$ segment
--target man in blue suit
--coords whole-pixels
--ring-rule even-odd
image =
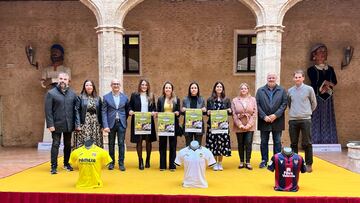
[[[114,168],[115,152],[115,140],[116,134],[118,139],[119,157],[118,161],[119,163],[119,168],[121,171],[125,171],[124,161],[125,155],[125,144],[124,146],[125,139],[125,135],[127,124],[127,120],[129,109],[128,101],[128,97],[124,94],[120,92],[120,87],[121,87],[119,79],[112,79],[111,85],[112,91],[107,94],[103,98],[102,113],[104,132],[109,133],[108,139],[109,149],[109,153],[113,161],[109,164],[108,169],[113,170]]]

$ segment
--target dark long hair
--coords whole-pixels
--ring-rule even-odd
[[[191,82],[188,89],[188,96],[190,99],[191,95],[191,87],[194,83],[197,87],[198,89],[198,92],[196,96],[199,97],[200,95],[200,89],[198,83],[194,81],[195,82]]]
[[[219,81],[215,82],[215,83],[213,87],[213,90],[211,96],[212,97],[215,99],[217,98],[216,87],[218,84],[221,84],[223,89],[221,93],[221,99],[224,99],[225,97],[225,88],[224,84],[220,81]]]
[[[147,98],[149,102],[149,104],[151,104],[155,103],[155,99],[154,95],[150,90],[150,84],[148,80],[144,79],[140,79],[138,85],[138,93],[141,93],[141,84],[142,82],[146,82],[147,86],[147,90],[146,92]]]
[[[83,87],[81,91],[81,95],[87,95],[86,88],[85,90],[85,85],[88,81],[89,82],[91,83],[93,87],[93,92],[92,90],[91,96],[95,98],[97,97],[97,93],[95,83],[91,80],[85,80],[83,84]]]

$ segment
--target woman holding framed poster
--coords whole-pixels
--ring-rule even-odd
[[[175,132],[175,136],[159,136],[159,141],[160,163],[160,171],[166,170],[167,163],[166,162],[167,141],[169,140],[169,167],[170,171],[175,171],[176,167],[174,162],[176,157],[176,153],[177,137],[182,135],[182,131],[179,125],[180,107],[180,99],[175,95],[174,91],[174,87],[172,83],[168,81],[166,81],[163,86],[162,96],[158,97],[157,108],[158,112],[173,112],[174,114]]]
[[[150,159],[152,148],[152,142],[157,141],[155,127],[153,116],[156,111],[156,107],[154,94],[150,90],[150,83],[144,79],[140,79],[137,92],[132,93],[129,104],[129,115],[132,116],[131,123],[131,137],[130,141],[133,143],[136,143],[136,147],[139,161],[139,169],[142,170],[144,169],[144,165],[142,155],[142,143],[144,139],[146,142],[146,157],[145,168],[150,168]],[[151,133],[147,134],[139,135],[141,134],[136,134],[135,127],[135,112],[152,112],[151,121]]]
[[[240,158],[240,162],[239,169],[246,168],[250,170],[253,169],[250,163],[252,148],[253,134],[255,130],[255,126],[257,113],[257,105],[255,97],[252,97],[249,92],[249,85],[246,83],[240,83],[240,91],[238,96],[232,100],[231,109],[232,109],[234,125],[234,130],[236,133],[238,144],[238,151]],[[246,155],[246,164],[244,164],[245,157],[244,154]]]
[[[213,154],[217,163],[213,166],[213,170],[218,171],[223,171],[222,161],[224,156],[231,156],[230,133],[229,134],[228,114],[232,115],[230,99],[225,96],[225,88],[223,83],[219,81],[215,82],[211,96],[207,99],[207,113],[209,117],[207,124],[208,124],[208,127],[206,139],[206,146]],[[210,119],[213,117],[215,119]]]
[[[188,92],[188,96],[186,96],[183,100],[183,105],[182,112],[184,115],[184,123],[186,146],[189,146],[190,142],[194,140],[197,140],[201,146],[204,129],[204,124],[202,116],[203,113],[204,114],[206,114],[205,99],[201,96],[200,95],[200,91],[198,83],[194,82],[193,82],[189,84]],[[194,119],[190,119],[190,118],[186,116],[191,110],[192,117],[197,117]],[[199,115],[199,110],[202,114]],[[189,112],[186,112],[188,108]],[[193,126],[190,129],[189,126]]]

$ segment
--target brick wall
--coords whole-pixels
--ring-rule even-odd
[[[65,60],[64,64],[72,68],[72,85],[78,93],[79,92],[83,81],[87,78],[94,80],[98,85],[98,72],[97,35],[94,29],[97,25],[95,17],[89,9],[80,2],[66,2],[24,1],[8,2],[0,1],[0,53],[1,57],[0,64],[0,95],[2,99],[3,109],[2,144],[5,146],[35,146],[42,139],[44,120],[44,97],[45,91],[40,87],[41,69],[37,70],[28,63],[25,53],[25,46],[31,44],[36,51],[36,60],[44,67],[50,64],[50,46],[54,43],[59,43],[63,45],[65,49]]]
[[[311,64],[309,60],[309,51],[311,46],[317,42],[321,42],[326,44],[328,48],[328,63],[333,66],[337,75],[338,84],[334,89],[334,100],[338,135],[340,143],[344,145],[350,140],[359,140],[360,123],[360,109],[358,104],[358,100],[360,93],[357,89],[360,84],[359,73],[360,75],[359,60],[357,49],[360,45],[359,35],[360,29],[359,14],[360,6],[356,0],[349,0],[345,1],[337,0],[318,0],[316,1],[306,1],[300,2],[288,11],[284,19],[284,31],[282,44],[281,83],[288,88],[292,85],[292,73],[297,69],[303,69],[305,72]],[[352,45],[356,49],[350,65],[342,71],[340,66],[343,54],[343,46]]]

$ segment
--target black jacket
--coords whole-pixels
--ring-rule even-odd
[[[141,110],[141,101],[140,94],[138,93],[133,93],[130,98],[129,105],[129,111],[131,110],[135,112],[140,112]],[[135,134],[135,118],[133,115],[131,118],[131,137],[130,141],[133,143],[135,143],[139,142],[139,138],[142,136],[136,135]],[[156,135],[156,133],[154,119],[155,118],[151,117],[151,128],[150,141],[153,142],[157,140]],[[155,98],[153,102],[148,101],[148,112],[156,112],[156,109]]]
[[[271,103],[270,98],[268,92],[269,91],[267,85],[265,85],[257,90],[256,97],[257,104],[258,110],[258,130],[263,131],[281,131],[285,129],[285,117],[284,113],[287,106],[287,95],[286,90],[282,87],[278,85],[274,88],[273,93],[273,98]],[[265,122],[264,118],[270,114],[275,114],[277,119],[272,123]]]
[[[180,99],[178,98],[176,98],[176,103],[174,100],[173,103],[173,110],[172,112],[178,111],[179,112],[179,116],[176,116],[175,114],[175,135],[178,136],[182,136],[183,132],[182,129],[179,124],[180,108]],[[162,96],[158,98],[157,107],[157,111],[160,112],[164,112],[164,104],[165,100],[164,96]]]
[[[84,95],[79,95],[81,96],[76,97],[74,111],[75,109],[75,128],[79,128],[80,126],[80,124],[84,124],[85,122],[85,118],[87,110],[88,102],[88,97]],[[101,112],[102,102],[100,97],[96,97],[95,100],[96,108],[96,112],[100,126],[102,126],[102,114]]]
[[[45,113],[47,128],[51,127],[55,127],[55,132],[72,132],[74,129],[74,106],[76,95],[74,91],[70,89],[66,90],[65,93],[62,93],[58,86],[48,91],[45,97]]]

